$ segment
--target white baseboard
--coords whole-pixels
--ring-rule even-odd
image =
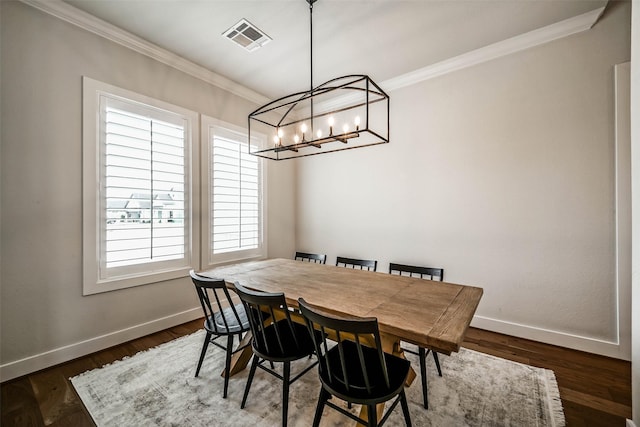
[[[587,352],[629,361],[631,360],[630,345],[624,344],[581,336],[514,323],[475,315],[471,326],[482,329],[550,344]]]
[[[626,427],[636,427],[635,423],[631,420],[630,419],[626,419]]]
[[[202,309],[199,307],[141,324],[73,344],[15,361],[0,365],[0,383],[80,357],[147,335],[202,317]]]

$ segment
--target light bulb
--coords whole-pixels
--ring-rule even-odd
[[[329,126],[333,126],[335,121],[333,116],[331,116],[328,118],[328,122]]]
[[[280,138],[276,135],[274,135],[273,140],[275,144],[278,144],[280,140]]]
[[[298,143],[300,139],[298,135],[296,135],[298,134],[294,135],[294,142],[297,144]]]
[[[354,124],[357,126],[361,125],[360,124],[360,117],[358,116],[356,116],[354,120]]]
[[[318,130],[317,133],[317,138],[321,138],[322,136],[322,130]]]
[[[349,129],[349,126],[346,122],[343,126],[343,132],[346,133],[347,133]]]
[[[278,129],[278,130],[277,134],[279,138],[282,138],[283,136],[283,131],[282,129]]]
[[[300,127],[300,129],[303,134],[307,131],[307,127],[306,123],[302,123]]]

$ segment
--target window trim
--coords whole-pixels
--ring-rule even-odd
[[[201,139],[202,143],[201,160],[201,169],[202,173],[201,180],[203,184],[201,188],[201,228],[202,232],[201,265],[203,269],[212,268],[219,265],[242,261],[264,259],[267,255],[267,223],[267,187],[267,163],[261,158],[257,158],[260,165],[260,181],[261,189],[260,200],[261,242],[258,249],[228,252],[214,255],[212,249],[211,235],[213,225],[211,219],[212,213],[210,209],[212,198],[211,182],[212,178],[211,147],[211,138],[216,127],[222,128],[226,131],[241,134],[246,138],[249,134],[245,128],[205,115],[201,115]],[[252,137],[266,139],[265,135],[259,134],[254,136],[252,132]]]
[[[195,168],[200,163],[198,142],[195,136],[199,117],[196,112],[162,101],[83,76],[83,129],[82,133],[83,157],[83,272],[83,295],[88,295],[159,282],[186,276],[193,265],[197,263],[200,257],[200,247],[199,242],[200,226],[197,217],[200,201],[195,189],[200,187],[200,177]],[[100,98],[104,95],[115,98],[120,98],[128,102],[143,104],[181,115],[188,121],[185,130],[188,147],[187,151],[190,156],[188,163],[189,184],[185,189],[185,196],[188,200],[190,211],[188,231],[189,244],[187,248],[189,253],[185,254],[186,265],[156,269],[150,272],[141,272],[104,279],[100,279],[100,223],[101,210],[100,203],[100,158],[102,139],[100,133]]]

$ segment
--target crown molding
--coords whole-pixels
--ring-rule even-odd
[[[165,49],[159,47],[147,41],[59,0],[20,0],[24,3],[67,22],[156,60],[241,97],[261,105],[268,102],[268,98],[204,67],[187,60]]]
[[[380,86],[386,91],[390,91],[411,85],[469,67],[517,52],[537,46],[590,29],[603,14],[605,7],[601,7],[577,16],[495,43],[425,67],[381,82]]]

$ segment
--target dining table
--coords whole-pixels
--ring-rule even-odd
[[[448,355],[459,350],[480,301],[483,291],[480,287],[429,280],[413,277],[313,263],[282,258],[276,258],[226,265],[200,272],[202,276],[223,279],[231,289],[235,282],[254,290],[266,292],[284,292],[287,304],[292,308],[297,308],[299,297],[326,312],[340,316],[375,317],[378,321],[383,350],[388,353],[404,357],[404,353],[400,345],[402,341]],[[244,351],[236,353],[232,361],[230,376],[245,368],[252,355],[251,347],[247,346]],[[405,385],[410,386],[416,375],[412,369]],[[243,338],[240,345],[249,344],[251,337],[250,333]]]

